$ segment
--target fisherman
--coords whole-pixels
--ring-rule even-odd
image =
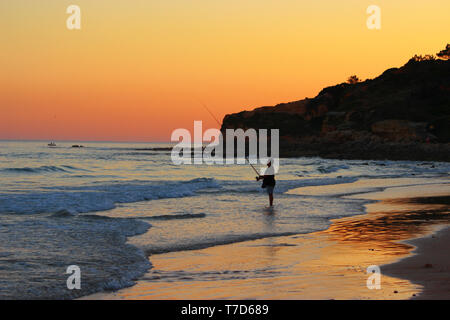
[[[265,168],[264,173],[263,175],[258,175],[260,176],[256,177],[257,181],[263,179],[262,188],[265,188],[269,196],[269,200],[271,208],[273,205],[273,193],[276,182],[275,179],[275,171],[273,165],[273,160],[269,158],[268,162],[267,163],[267,168]]]

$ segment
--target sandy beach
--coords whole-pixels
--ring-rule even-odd
[[[450,185],[442,181],[429,181],[428,187],[411,185],[407,178],[394,181],[381,180],[375,187],[372,180],[370,188],[379,188],[376,192],[350,195],[352,189],[361,189],[367,182],[363,180],[338,187],[339,192],[348,193],[347,197],[378,200],[366,205],[367,214],[334,220],[328,230],[307,234],[269,238],[224,245],[198,250],[176,252],[152,255],[149,259],[154,267],[133,286],[113,292],[95,294],[84,298],[91,299],[412,299],[450,299],[450,258],[447,250],[450,244],[449,205]],[[381,289],[367,288],[367,267],[374,265],[381,266]],[[300,194],[326,194],[336,190],[336,186],[305,187],[294,191]]]

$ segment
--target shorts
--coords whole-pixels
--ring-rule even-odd
[[[273,194],[274,188],[274,186],[266,186],[266,188],[265,188],[267,193],[270,195]]]

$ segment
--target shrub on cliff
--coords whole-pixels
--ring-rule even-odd
[[[438,53],[437,52],[437,57],[438,57],[444,60],[448,60],[450,57],[450,44],[447,44],[446,48]]]
[[[347,83],[351,84],[355,84],[361,81],[356,75],[354,75],[350,76],[347,80]]]

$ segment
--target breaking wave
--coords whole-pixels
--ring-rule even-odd
[[[151,181],[121,182],[99,185],[82,186],[72,187],[48,187],[44,191],[23,193],[4,193],[0,194],[0,212],[7,213],[33,214],[34,213],[53,213],[65,210],[74,213],[83,213],[113,209],[117,203],[129,203],[168,198],[178,198],[192,196],[201,189],[214,188],[220,187],[215,179],[205,178],[199,178],[187,181],[175,181],[171,182],[163,181]]]
[[[75,167],[66,165],[63,165],[59,166],[51,166],[29,167],[20,167],[6,168],[0,169],[0,171],[4,172],[19,173],[41,173],[62,172],[84,171],[88,171],[88,170]]]

